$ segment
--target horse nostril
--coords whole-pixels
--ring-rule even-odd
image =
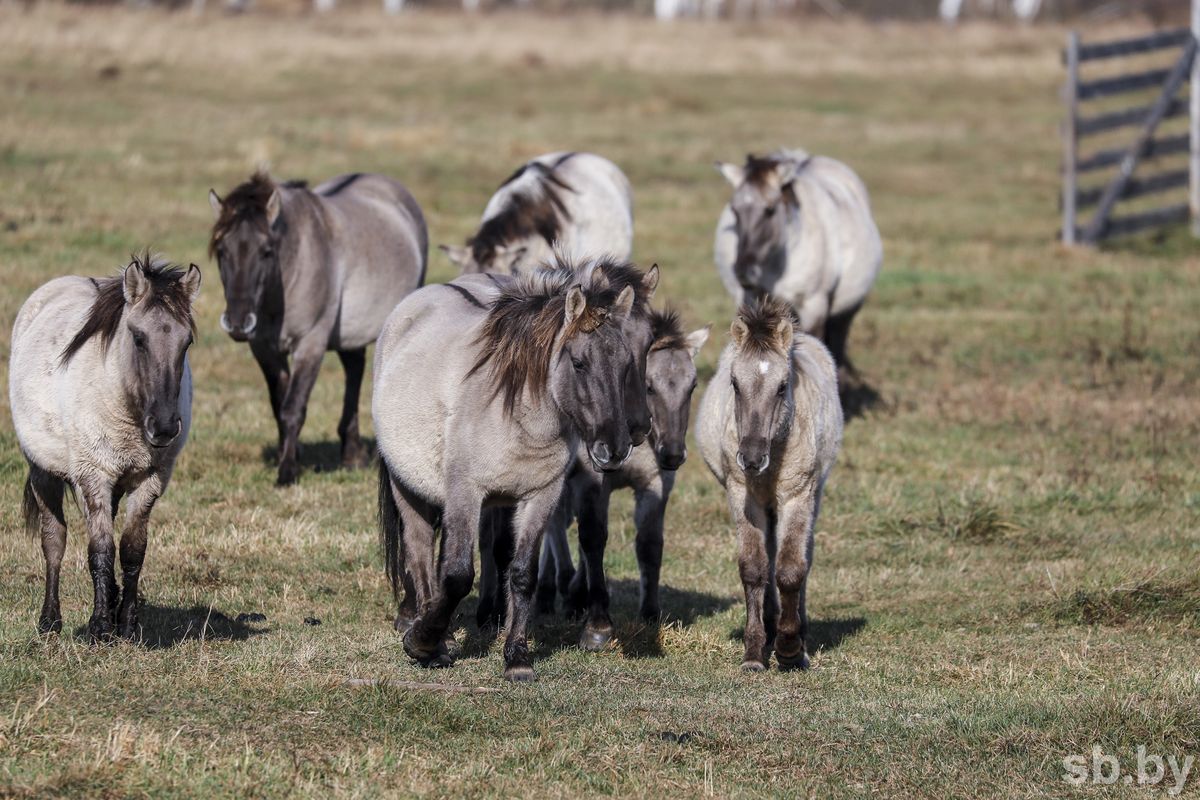
[[[611,460],[612,452],[608,445],[602,442],[595,442],[592,447],[592,454],[594,459],[599,463],[606,464]]]

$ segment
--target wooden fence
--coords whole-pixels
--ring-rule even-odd
[[[1064,94],[1062,217],[1061,239],[1064,244],[1095,244],[1103,239],[1191,220],[1198,235],[1200,215],[1200,58],[1196,58],[1200,16],[1200,0],[1193,0],[1193,29],[1168,30],[1136,38],[1097,43],[1082,44],[1078,33],[1070,33],[1063,56],[1067,72]],[[1080,79],[1080,67],[1083,63],[1173,50],[1173,63],[1167,68],[1146,70],[1086,81]],[[1080,106],[1090,101],[1156,88],[1153,103],[1081,116]],[[1121,216],[1113,215],[1119,201],[1164,193],[1189,188],[1189,200]],[[1127,145],[1097,150],[1085,156],[1080,153],[1080,144],[1089,137],[1128,128],[1137,130],[1132,141]],[[1134,173],[1145,159],[1189,153],[1189,166]],[[1190,121],[1189,133],[1155,136],[1163,120],[1187,116]],[[1079,177],[1115,168],[1102,183],[1081,189]],[[1080,210],[1095,206],[1095,211],[1087,221],[1080,220]],[[1181,97],[1181,89],[1190,82],[1190,98]]]

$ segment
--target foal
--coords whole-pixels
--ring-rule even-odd
[[[94,610],[87,629],[93,642],[109,638],[115,630],[123,638],[133,638],[137,633],[139,579],[146,548],[148,517],[167,485],[190,428],[192,387],[187,351],[195,334],[191,307],[202,280],[195,264],[184,271],[150,259],[148,255],[134,257],[121,276],[99,280],[73,276],[57,278],[37,289],[21,308],[14,326],[10,364],[10,403],[18,441],[30,467],[23,502],[27,528],[40,531],[46,566],[45,595],[37,629],[44,633],[62,630],[58,582],[67,537],[62,498],[68,483],[81,502],[88,533],[89,565],[94,586]],[[120,499],[128,494],[127,517],[119,548],[124,590],[119,595],[114,573],[114,519]]]
[[[805,593],[813,552],[813,535],[824,486],[840,448],[843,424],[834,363],[827,349],[818,340],[799,331],[793,311],[785,302],[765,297],[743,306],[731,327],[732,342],[724,349],[716,374],[704,394],[698,414],[696,438],[705,461],[725,489],[738,536],[739,566],[747,607],[743,669],[756,672],[766,668],[773,645],[780,669],[807,668]]]

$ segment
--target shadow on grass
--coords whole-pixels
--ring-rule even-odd
[[[148,649],[168,649],[189,641],[204,639],[208,641],[244,641],[267,632],[266,628],[240,622],[215,609],[199,605],[188,608],[161,606],[150,603],[143,603],[139,612],[140,634],[139,643]],[[89,637],[85,625],[76,629],[74,633],[76,639],[85,640]]]
[[[342,470],[340,441],[332,440],[324,440],[316,442],[304,442],[300,444],[298,459],[302,470],[318,473]],[[279,448],[276,444],[264,446],[261,451],[261,457],[264,464],[273,468],[278,465]],[[376,452],[374,438],[364,437],[362,441],[372,460]]]
[[[820,651],[830,651],[839,647],[846,639],[850,638],[866,627],[867,621],[863,616],[820,620],[810,619],[806,644],[806,650],[810,655]],[[740,627],[731,631],[729,640],[742,641],[744,634],[744,628]]]
[[[610,598],[610,613],[616,629],[614,641],[624,655],[631,658],[662,658],[661,627],[673,624],[688,627],[701,619],[723,612],[735,604],[735,597],[660,585],[661,618],[647,623],[638,616],[640,583],[633,579],[609,580]],[[562,612],[561,597],[554,615],[540,615],[531,620],[532,655],[536,658],[543,658],[563,650],[578,647],[584,618],[571,618]],[[467,638],[462,645],[459,658],[472,658],[486,655],[497,643],[495,629],[480,630],[472,623],[467,623]],[[461,605],[458,615],[461,619],[473,620],[478,601],[473,599]]]
[[[856,418],[863,417],[868,411],[887,404],[878,390],[870,384],[855,369],[848,370],[844,369],[839,371],[839,394],[843,410],[844,417],[847,422]]]

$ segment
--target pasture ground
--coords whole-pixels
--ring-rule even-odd
[[[25,469],[6,408],[0,421],[0,796],[156,796],[953,796],[1136,795],[1136,786],[1069,786],[1061,759],[1100,746],[1130,767],[1140,744],[1158,755],[1200,755],[1200,414],[1200,251],[1182,234],[1097,253],[1061,251],[1054,243],[1060,30],[801,24],[666,27],[632,18],[402,15],[347,11],[322,19],[281,13],[236,17],[0,6],[0,374],[6,374],[10,325],[23,298],[60,273],[108,274],[145,244],[206,270],[193,363],[197,385],[194,435],[152,523],[141,644],[90,648],[79,635],[91,608],[83,540],[74,514],[62,589],[66,634],[42,639],[33,633],[43,583],[40,549],[20,531],[18,504]],[[627,497],[614,510],[609,560],[620,643],[599,656],[575,648],[576,623],[542,619],[535,628],[537,684],[505,686],[498,649],[473,629],[473,599],[462,607],[463,659],[452,669],[428,674],[409,664],[390,626],[391,603],[376,553],[374,473],[332,471],[342,376],[328,358],[304,431],[306,472],[296,489],[273,488],[273,430],[260,377],[248,351],[220,334],[221,292],[215,266],[205,258],[209,186],[225,191],[265,159],[280,176],[319,178],[343,171],[377,170],[403,178],[426,208],[434,243],[462,240],[494,187],[525,157],[555,148],[595,149],[624,166],[637,191],[637,260],[664,266],[662,292],[694,326],[713,321],[716,334],[702,354],[702,379],[710,375],[733,309],[711,266],[711,232],[726,190],[711,161],[795,143],[850,161],[869,184],[886,248],[885,269],[852,337],[851,350],[881,400],[852,422],[824,504],[810,593],[815,669],[806,674],[740,674],[742,599],[722,495],[696,455],[685,465],[668,514],[663,625],[634,623],[636,571]],[[495,688],[483,695],[341,685],[352,677]],[[435,252],[431,279],[449,278],[449,264]]]

